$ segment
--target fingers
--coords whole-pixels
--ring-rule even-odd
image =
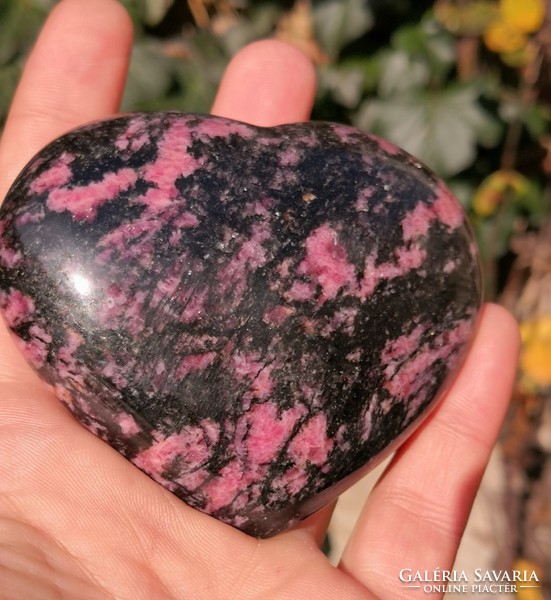
[[[516,324],[505,310],[497,306],[486,306],[475,340],[465,364],[453,385],[438,408],[399,452],[369,498],[352,537],[343,555],[341,568],[359,580],[379,597],[400,597],[399,570],[406,568],[421,570],[450,569],[478,486],[497,436],[509,399],[516,370],[518,335]],[[402,588],[403,597],[409,597],[411,590]]]
[[[11,182],[29,159],[44,145],[67,130],[88,121],[106,116],[117,110],[124,86],[132,39],[132,26],[126,11],[114,0],[64,0],[53,9],[28,60],[7,120],[0,152],[0,198],[3,198]]]
[[[284,123],[305,121],[309,119],[315,92],[315,72],[311,63],[301,52],[282,42],[270,40],[251,44],[239,52],[229,64],[222,81],[211,112],[216,115],[234,119],[260,126],[272,126]]]

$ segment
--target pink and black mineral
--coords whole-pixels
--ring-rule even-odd
[[[128,115],[85,126],[51,143],[30,162],[11,188],[0,213],[0,302],[4,318],[26,358],[83,425],[188,504],[257,537],[273,535],[332,500],[407,435],[443,392],[461,361],[475,325],[481,297],[479,269],[475,246],[461,207],[441,182],[414,159],[389,143],[344,126],[325,123],[298,124],[266,129],[213,117],[168,112]]]

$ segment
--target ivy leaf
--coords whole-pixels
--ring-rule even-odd
[[[373,26],[373,19],[371,11],[366,0],[324,0],[314,3],[313,19],[317,38],[327,54],[332,57],[336,58],[347,44],[357,39],[367,32]]]
[[[336,102],[349,109],[353,109],[357,107],[361,99],[365,83],[364,79],[364,74],[361,69],[352,67],[339,69],[332,67],[328,67],[320,70],[319,75],[319,87],[329,91]]]
[[[426,86],[430,82],[431,72],[427,64],[422,61],[416,59],[406,52],[400,51],[390,51],[382,53],[381,61],[382,63],[381,75],[378,88],[379,95],[384,98],[389,97]]]
[[[423,63],[431,74],[431,80],[437,79],[441,81],[450,71],[456,60],[456,42],[453,36],[442,29],[434,19],[429,18],[416,25],[410,25],[400,28],[392,37],[392,47],[410,56],[414,60]]]
[[[473,163],[477,154],[477,143],[490,147],[498,143],[502,128],[495,119],[481,107],[478,101],[479,93],[474,86],[454,86],[443,90],[436,91],[414,90],[394,97],[367,101],[362,107],[355,121],[357,126],[386,138],[413,154],[442,176],[447,177],[455,175]]]

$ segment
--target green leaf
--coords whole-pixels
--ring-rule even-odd
[[[314,3],[313,12],[314,24],[317,38],[327,54],[333,57],[337,57],[345,46],[365,34],[373,26],[373,19],[371,11],[366,0],[322,0]]]
[[[429,83],[431,77],[431,73],[427,64],[420,60],[416,59],[407,53],[402,51],[390,51],[383,54],[381,58],[382,67],[378,90],[381,97],[390,97],[396,94],[401,94],[413,89],[424,87]]]
[[[342,59],[336,64],[330,67],[337,70],[352,71],[361,73],[362,79],[362,92],[371,94],[377,90],[381,78],[384,72],[384,63],[383,65],[384,52],[379,52],[369,56],[363,55],[353,55]]]
[[[364,73],[358,68],[343,68],[327,67],[319,71],[319,87],[330,92],[334,100],[343,106],[349,109],[356,109],[361,99],[364,88]]]
[[[382,136],[402,147],[418,158],[442,176],[453,176],[473,164],[477,155],[477,143],[492,146],[498,142],[501,130],[499,123],[480,106],[476,89],[472,87],[453,87],[442,91],[428,92],[421,90],[413,90],[394,97],[367,101],[362,107],[355,121],[357,126]]]
[[[160,44],[147,40],[136,42],[133,48],[128,78],[122,101],[122,111],[142,109],[145,105],[160,99],[167,93],[171,85],[176,67],[176,59],[171,59],[163,54]]]
[[[456,60],[456,47],[455,40],[452,35],[443,30],[433,18],[428,18],[416,25],[408,25],[399,29],[392,37],[392,48],[407,54],[411,60],[422,62],[431,73],[431,79],[441,81],[450,71]]]
[[[551,118],[549,107],[541,105],[534,105],[527,109],[524,115],[524,122],[530,134],[534,139],[538,140],[548,132]]]
[[[144,9],[145,13],[144,18],[146,24],[150,26],[155,26],[161,22],[174,2],[174,0],[144,0]]]

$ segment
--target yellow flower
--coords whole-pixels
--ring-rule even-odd
[[[520,326],[522,341],[523,343],[520,364],[521,374],[524,381],[530,388],[543,389],[551,386],[551,313],[523,322]]]
[[[478,188],[473,196],[472,207],[475,214],[484,218],[492,216],[504,199],[507,194],[512,194],[513,198],[518,198],[526,194],[528,187],[528,182],[526,178],[518,172],[509,170],[499,170],[487,177]]]
[[[545,16],[545,4],[544,0],[500,0],[500,12],[504,21],[516,29],[524,33],[533,33],[540,29],[543,23]]]
[[[518,558],[513,565],[513,570],[523,573],[525,572],[529,574],[535,572],[539,582],[530,581],[530,585],[536,585],[539,587],[524,587],[521,585],[517,586],[517,591],[515,597],[519,600],[544,600],[541,584],[541,568],[535,563],[523,558]]]
[[[526,45],[528,38],[524,32],[503,18],[500,18],[488,26],[483,35],[484,42],[488,49],[497,53],[512,53],[520,51]]]

